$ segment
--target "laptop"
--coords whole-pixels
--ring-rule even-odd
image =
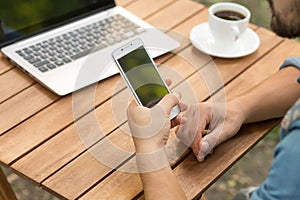
[[[120,6],[116,6],[114,0],[45,0],[41,1],[35,0],[22,1],[18,0],[2,0],[0,10],[0,44],[1,52],[16,66],[43,85],[55,93],[62,96],[68,94],[119,73],[118,69],[112,58],[112,52],[119,47],[136,38],[142,39],[151,56],[156,57],[172,50],[178,47],[179,43],[161,31],[152,26]]]

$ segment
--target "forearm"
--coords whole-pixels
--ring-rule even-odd
[[[141,173],[141,176],[143,184],[145,196],[146,199],[178,199],[178,200],[182,199],[186,199],[185,195],[181,188],[181,187],[178,182],[178,181],[174,175],[172,170],[169,166],[162,169],[153,172],[145,173]]]
[[[165,149],[165,146],[169,137],[171,123],[169,118],[171,111],[174,106],[179,104],[179,97],[174,94],[169,94],[164,97],[151,109],[139,106],[133,101],[129,104],[127,116],[128,116],[128,123],[132,134],[136,152],[136,156],[135,156],[137,165],[143,184],[146,199],[185,199],[185,195],[180,186],[170,166],[167,153]]]
[[[234,106],[241,111],[239,113],[243,113],[244,123],[248,123],[265,120],[273,118],[282,117],[300,96],[300,86],[298,82],[297,84],[297,79],[300,75],[299,69],[292,67],[288,67],[279,71],[275,74],[261,83],[238,97],[234,100],[229,103]]]
[[[186,199],[185,195],[169,164],[167,154],[163,146],[156,147],[156,145],[152,145],[148,143],[144,144],[140,142],[137,144],[135,141],[136,151],[137,149],[136,158],[137,164],[143,184],[144,191],[146,199]]]

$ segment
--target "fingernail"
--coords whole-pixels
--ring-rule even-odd
[[[204,160],[205,156],[205,154],[204,153],[200,151],[197,157],[197,159],[200,163],[201,162]]]
[[[208,152],[209,151],[209,147],[210,147],[208,142],[207,141],[203,141],[201,145],[201,151],[204,152]]]
[[[199,162],[203,161],[205,157],[208,153],[209,149],[209,143],[207,141],[203,141],[201,144],[201,148],[198,154],[197,158]]]

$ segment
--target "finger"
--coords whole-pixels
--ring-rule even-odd
[[[202,138],[202,139],[199,143],[199,147],[200,149],[196,156],[197,156],[198,161],[203,161],[205,159],[206,155],[210,154],[214,148],[214,147],[218,145],[219,137],[219,131],[215,130],[214,129],[211,133]]]
[[[179,115],[175,117],[175,118],[171,120],[171,128],[174,128],[176,126],[185,124],[187,121],[187,119],[181,114],[179,114]]]
[[[172,80],[170,79],[164,79],[166,84],[168,85],[166,86],[170,86],[172,84]]]
[[[196,134],[191,146],[195,155],[198,155],[200,150],[200,147],[199,142],[201,141],[202,137],[202,130],[199,134],[199,132],[196,133],[198,134]]]
[[[135,100],[133,99],[132,98],[128,106],[128,111],[132,112],[138,105],[137,104]]]
[[[175,93],[172,93],[165,95],[157,105],[161,106],[167,113],[169,115],[172,109],[172,108],[178,104],[179,104],[179,100],[181,97],[182,96],[178,93],[174,92]]]
[[[194,138],[193,134],[190,134],[190,129],[189,129],[191,124],[190,121],[186,120],[187,122],[184,123],[179,126],[175,133],[176,133],[176,137],[183,143],[187,146],[191,146],[194,140]]]
[[[188,105],[184,103],[180,102],[179,105],[180,111],[183,112],[187,110],[188,109]]]
[[[202,137],[203,137],[208,134],[206,133],[207,134],[204,133],[208,131],[204,129],[206,128],[201,124],[202,125],[199,125],[196,135],[196,137],[194,141],[193,140],[192,148],[195,155],[199,155],[198,154],[200,150],[201,145],[199,145],[199,143],[202,139]]]
[[[181,121],[181,116],[177,115],[179,116],[177,116],[173,119],[171,121],[171,128],[172,128],[179,125]]]
[[[138,105],[134,99],[129,103],[127,110],[127,114],[128,120],[129,120],[136,123],[141,123],[141,124],[146,122],[149,117],[148,112],[148,108],[141,106]]]

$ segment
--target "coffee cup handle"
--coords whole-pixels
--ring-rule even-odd
[[[232,26],[232,28],[234,35],[234,41],[236,41],[240,36],[240,31],[238,27],[236,26]]]

